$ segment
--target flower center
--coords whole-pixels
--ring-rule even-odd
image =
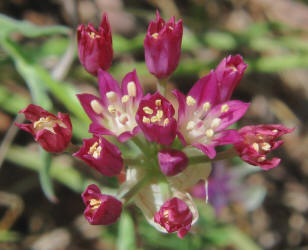
[[[99,145],[100,141],[96,141],[89,149],[88,154],[92,155],[95,159],[98,159],[100,155],[102,149],[103,148]]]
[[[143,123],[149,124],[151,123],[155,123],[161,126],[165,126],[169,123],[169,119],[165,116],[164,111],[161,109],[162,101],[161,99],[156,99],[155,102],[155,106],[153,109],[147,106],[143,107],[142,109],[144,113],[144,115],[142,119]]]
[[[90,200],[90,206],[92,210],[94,210],[98,208],[99,208],[100,204],[101,206],[102,201],[101,200],[93,199],[95,198],[91,199]]]
[[[42,117],[37,121],[34,122],[33,127],[35,132],[37,132],[41,130],[45,129],[55,134],[54,127],[57,124],[62,127],[64,128],[68,128],[67,127],[62,121],[51,116],[46,116],[48,117]]]

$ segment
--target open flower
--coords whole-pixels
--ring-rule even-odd
[[[279,147],[284,142],[281,140],[276,140],[281,136],[291,132],[295,129],[289,129],[279,124],[271,124],[267,125],[263,125],[245,126],[239,130],[239,133],[242,139],[242,140],[234,145],[239,154],[241,159],[249,163],[249,164],[261,167],[264,170],[268,170],[275,167],[280,163],[280,159],[275,157],[271,159],[267,159],[267,154],[273,150]]]
[[[219,93],[218,94],[218,100],[217,100],[219,103],[227,101],[230,99],[234,89],[239,83],[248,65],[244,63],[243,58],[239,55],[234,56],[230,55],[222,60],[214,71],[218,82]]]
[[[108,195],[101,194],[100,189],[94,184],[90,184],[87,188],[82,194],[83,201],[86,206],[84,213],[85,218],[87,219],[90,224],[95,225],[109,225],[117,221],[121,214],[122,210],[122,202],[112,196]]]
[[[146,36],[144,42],[145,59],[147,67],[151,73],[160,79],[165,78],[171,75],[176,68],[179,62],[181,50],[182,37],[183,33],[182,19],[175,23],[175,17],[173,17],[166,23],[160,16],[159,12],[157,10],[156,15],[156,20],[150,22]]]
[[[112,40],[111,30],[109,22],[106,14],[104,14],[100,25],[97,31],[91,23],[86,26],[82,24],[78,26],[78,31],[77,35],[78,43],[78,50],[80,61],[81,63],[88,72],[94,75],[97,75],[99,69],[107,70],[111,65],[113,57]]]
[[[101,136],[95,136],[90,139],[83,139],[83,145],[78,152],[75,153],[74,156],[77,157],[85,162],[90,166],[94,168],[101,173],[106,176],[111,177],[120,174],[123,167],[123,161],[120,150],[114,145],[105,139]]]
[[[194,85],[186,97],[177,89],[173,92],[176,96],[179,104],[178,115],[178,129],[177,134],[184,145],[192,145],[203,151],[209,158],[213,159],[216,155],[215,147],[221,145],[232,144],[241,140],[236,130],[230,129],[225,129],[240,119],[245,113],[249,105],[250,104],[235,100],[219,103],[217,98],[218,94],[218,83],[214,72],[211,72],[210,74],[202,78],[196,83]]]
[[[121,88],[108,72],[99,70],[98,77],[99,83],[99,87],[101,98],[95,96],[90,94],[79,94],[78,97],[85,111],[92,121],[89,132],[96,134],[107,135],[113,135],[118,137],[118,140],[122,142],[127,140],[136,135],[140,130],[135,119],[135,115],[140,101],[143,96],[143,92],[135,70],[127,74],[123,79]]]
[[[34,138],[46,151],[54,153],[59,153],[64,151],[67,147],[71,140],[72,134],[72,127],[70,119],[68,114],[58,113],[58,116],[53,115],[39,106],[31,104],[27,107],[19,112],[24,114],[27,120],[31,121],[31,123],[25,124],[14,124],[23,130],[28,132],[32,134]]]
[[[154,95],[148,94],[142,99],[139,105],[136,115],[136,120],[141,129],[148,140],[152,142],[156,142],[165,145],[170,145],[173,141],[176,135],[176,121],[174,117],[173,117],[175,112],[173,107],[171,103],[165,98],[157,92]]]
[[[178,232],[177,234],[179,238],[183,238],[190,229],[193,219],[193,215],[186,203],[180,199],[175,197],[168,200],[161,206],[160,210],[156,213],[154,217],[154,221],[159,224],[166,229],[169,233]]]

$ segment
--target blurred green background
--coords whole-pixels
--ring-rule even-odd
[[[282,0],[150,0],[143,1],[129,0],[11,0],[0,2],[0,134],[1,138],[0,153],[0,249],[13,250],[17,249],[52,250],[69,249],[76,250],[95,249],[237,249],[244,250],[265,249],[308,249],[308,159],[307,155],[308,141],[307,127],[308,113],[308,1]],[[97,81],[83,69],[78,60],[76,45],[76,28],[78,24],[91,22],[97,26],[103,12],[108,13],[112,28],[115,57],[110,71],[118,81],[135,67],[145,90],[152,92],[155,88],[155,79],[148,72],[144,63],[143,40],[149,21],[154,18],[156,8],[160,11],[165,20],[174,15],[183,19],[184,27],[181,61],[168,86],[170,90],[176,87],[185,93],[198,78],[208,73],[224,56],[240,53],[249,65],[246,74],[232,97],[251,102],[251,108],[237,126],[264,123],[281,123],[289,127],[297,126],[292,135],[286,136],[284,147],[274,153],[283,159],[280,166],[268,172],[253,171],[244,174],[242,182],[249,187],[255,186],[256,193],[249,194],[253,205],[248,209],[243,202],[231,202],[216,219],[212,208],[203,201],[198,202],[200,220],[189,235],[182,241],[174,235],[164,235],[149,226],[138,209],[132,206],[123,214],[119,223],[108,227],[89,226],[82,215],[84,207],[79,195],[89,183],[102,183],[104,191],[111,192],[117,187],[116,180],[102,177],[68,155],[52,156],[41,151],[28,134],[20,131],[12,124],[24,120],[16,113],[30,103],[38,104],[53,112],[67,112],[71,114],[73,125],[74,141],[79,144],[82,138],[89,136],[87,132],[89,121],[74,95],[85,92],[97,94]],[[242,162],[234,161],[231,166],[246,169]]]

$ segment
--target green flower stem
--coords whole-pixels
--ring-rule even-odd
[[[150,155],[150,153],[148,145],[143,142],[138,136],[136,136],[132,138],[132,140],[142,153],[146,156]]]
[[[213,162],[221,160],[233,158],[237,156],[238,155],[234,148],[233,147],[223,152],[217,154],[215,158],[211,160],[210,158],[205,155],[193,156],[189,158],[189,165],[192,165],[200,163],[209,162]]]
[[[144,162],[144,160],[140,158],[136,159],[124,159],[124,164],[127,166],[139,166],[143,164]]]
[[[126,205],[127,205],[130,200],[138,193],[140,189],[150,181],[155,175],[154,176],[151,172],[147,174],[141,179],[141,180],[126,193],[121,197],[118,197],[118,198],[123,200],[124,207]]]
[[[80,146],[75,145],[70,142],[70,143],[65,150],[66,153],[72,154],[77,152],[78,150],[79,152]]]
[[[160,93],[162,95],[165,97],[166,97],[166,92],[168,80],[168,78],[163,78],[165,79],[159,79],[157,85],[157,89]]]

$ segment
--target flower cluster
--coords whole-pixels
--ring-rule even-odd
[[[159,87],[156,93],[145,95],[135,69],[125,75],[120,86],[116,80],[107,71],[111,65],[113,54],[111,30],[106,13],[97,31],[92,24],[78,26],[78,49],[80,61],[86,70],[97,77],[100,96],[95,96],[87,93],[79,94],[78,98],[83,108],[91,120],[89,131],[94,137],[83,140],[83,145],[73,155],[105,176],[121,176],[122,180],[116,197],[102,194],[98,186],[91,184],[81,196],[86,207],[84,214],[90,224],[108,225],[115,222],[121,215],[122,206],[132,201],[139,207],[150,224],[162,232],[172,233],[176,232],[181,239],[198,219],[198,211],[188,191],[201,180],[206,180],[210,172],[210,161],[219,156],[229,158],[239,155],[243,160],[266,170],[278,165],[280,158],[267,159],[267,153],[281,145],[283,141],[276,141],[277,137],[292,131],[281,125],[267,125],[249,126],[236,130],[233,125],[247,112],[249,104],[238,100],[231,100],[232,93],[241,80],[247,66],[240,55],[230,56],[223,59],[214,70],[197,81],[186,96],[176,89],[172,92],[178,102],[175,106],[166,97],[164,91],[166,80],[175,71],[180,59],[183,30],[182,20],[176,22],[174,17],[167,22],[161,18],[157,10],[156,19],[150,23],[144,42],[145,61],[149,71],[157,78]],[[32,134],[45,150],[55,153],[60,153],[67,149],[72,135],[72,127],[68,116],[60,113],[56,116],[35,105],[31,105],[22,111],[31,124],[16,124],[22,129]],[[217,153],[216,148],[223,145],[234,145],[234,149]],[[135,158],[126,158],[129,154],[122,154],[124,150],[137,150]]]

